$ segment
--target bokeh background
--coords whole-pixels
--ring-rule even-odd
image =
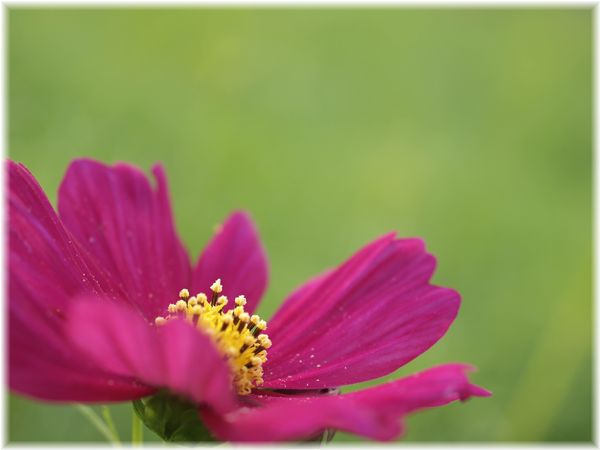
[[[248,208],[258,224],[271,261],[271,283],[260,313],[268,317],[295,286],[323,269],[339,263],[364,243],[392,229],[402,236],[422,236],[439,261],[435,282],[458,289],[464,297],[461,311],[452,329],[434,348],[386,380],[443,362],[466,361],[480,368],[472,379],[493,391],[495,396],[424,412],[408,419],[407,441],[591,441],[591,303],[592,9],[233,9],[10,9],[8,13],[9,156],[29,166],[54,203],[61,178],[72,157],[89,156],[108,162],[127,160],[148,170],[154,161],[163,161],[169,174],[177,226],[194,259],[215,227],[233,208]],[[8,401],[9,441],[102,441],[101,437],[72,406],[43,404],[13,395]],[[131,408],[128,404],[111,407],[123,435],[128,436]],[[356,439],[340,432],[335,441]]]

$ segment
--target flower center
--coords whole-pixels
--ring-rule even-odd
[[[227,360],[232,370],[234,384],[239,394],[244,395],[250,394],[252,388],[260,386],[263,382],[263,370],[262,365],[267,359],[267,350],[272,344],[267,334],[262,333],[268,324],[257,315],[250,316],[244,309],[247,301],[242,294],[234,299],[235,307],[223,311],[228,302],[227,296],[220,295],[223,289],[219,278],[211,287],[212,294],[210,300],[204,292],[192,297],[187,289],[182,289],[179,294],[179,300],[175,303],[168,306],[168,315],[156,317],[154,322],[158,326],[164,325],[167,321],[177,317],[182,317],[189,322],[196,325],[199,330],[212,338],[217,347]]]

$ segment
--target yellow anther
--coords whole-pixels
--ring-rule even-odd
[[[160,316],[155,318],[155,325],[158,326],[166,325],[167,321],[164,317],[160,317]]]
[[[245,312],[242,306],[239,306],[233,309],[233,314],[238,317]]]
[[[172,314],[174,314],[177,310],[177,306],[174,304],[169,304],[168,308],[168,312]]]
[[[244,340],[244,344],[248,346],[254,345],[256,341],[256,339],[251,335],[247,335]]]
[[[250,359],[250,364],[251,362],[252,366],[256,366],[254,367],[261,365],[262,361],[263,360],[259,357],[255,356]]]
[[[218,294],[222,292],[223,288],[221,284],[221,281],[222,280],[218,279],[211,285],[211,291]]]
[[[223,305],[223,306],[227,305],[228,301],[227,297],[225,296],[220,296],[219,298],[218,296],[217,303],[219,305]]]
[[[179,293],[179,298],[183,300],[186,300],[189,296],[190,295],[188,289],[182,289]]]
[[[247,323],[250,321],[250,315],[246,312],[242,312],[239,317],[242,322]]]
[[[265,348],[266,349],[270,348],[272,346],[272,342],[271,341],[268,337],[267,335],[262,334],[258,336],[258,340],[261,346]]]
[[[245,306],[247,303],[245,296],[241,295],[235,298],[235,304],[238,306]]]
[[[176,304],[176,310],[180,312],[182,312],[186,310],[187,309],[187,305],[186,301],[182,300],[178,300]]]
[[[255,314],[251,316],[251,323],[255,325],[256,325],[261,321],[260,316],[259,316]]]
[[[191,313],[195,315],[201,315],[202,311],[202,307],[198,305],[196,305],[191,308]]]
[[[197,305],[198,301],[197,301],[196,297],[190,297],[187,302],[189,306],[193,306]]]
[[[259,330],[265,330],[267,328],[267,324],[266,321],[262,320],[261,319],[257,325],[256,325]]]
[[[254,377],[258,377],[262,372],[262,366],[261,368],[259,364],[258,366],[254,366],[249,369],[248,370],[248,374],[249,374]]]

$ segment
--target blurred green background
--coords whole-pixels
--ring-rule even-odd
[[[54,202],[61,178],[72,157],[89,156],[108,162],[126,160],[148,169],[157,160],[167,167],[178,228],[194,259],[214,228],[233,208],[248,208],[257,222],[271,261],[271,283],[260,313],[269,317],[289,291],[312,275],[343,260],[364,243],[387,231],[397,230],[401,236],[422,236],[439,261],[435,282],[458,289],[464,297],[459,317],[442,342],[386,380],[443,362],[464,361],[478,366],[474,381],[492,390],[495,396],[424,412],[409,418],[406,441],[591,441],[591,351],[592,9],[146,9],[9,9],[9,156],[28,165]],[[9,441],[99,441],[103,438],[70,406],[47,405],[11,395],[8,405]],[[124,435],[129,431],[130,405],[112,407]],[[356,439],[340,432],[335,441]]]

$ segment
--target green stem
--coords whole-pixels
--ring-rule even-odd
[[[132,445],[137,446],[141,445],[143,441],[143,434],[142,423],[140,419],[134,410],[132,414]]]
[[[91,407],[85,405],[79,404],[74,405],[82,415],[86,417],[93,426],[110,442],[114,445],[121,445],[116,435],[113,434],[111,430],[101,418],[97,414]]]
[[[102,410],[102,414],[105,422],[112,434],[116,439],[116,440],[120,442],[120,440],[119,435],[111,415],[109,407],[105,405],[104,404],[101,408]]]

